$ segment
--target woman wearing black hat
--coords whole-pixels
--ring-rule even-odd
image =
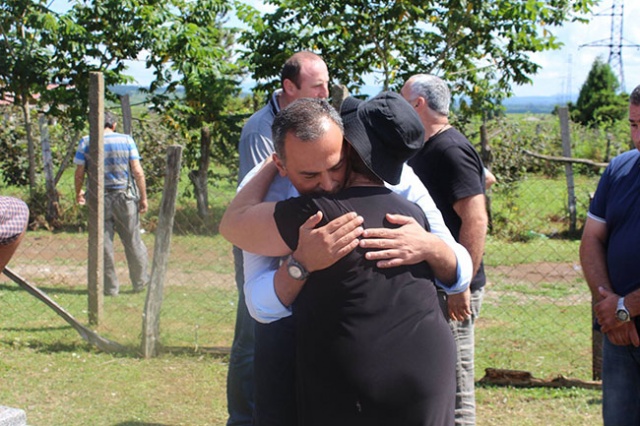
[[[297,388],[300,424],[321,426],[424,425],[440,426],[453,424],[455,396],[455,346],[451,332],[438,305],[432,270],[426,263],[387,269],[379,269],[374,261],[366,260],[363,249],[357,248],[330,267],[309,274],[291,256],[287,261],[289,276],[299,279],[299,286],[287,294],[277,293],[285,304],[295,297],[292,307],[296,326]],[[412,107],[398,94],[385,92],[365,103],[349,97],[343,105],[341,113],[351,170],[343,189],[335,194],[301,196],[277,203],[273,215],[281,237],[293,253],[297,247],[299,230],[309,217],[322,211],[322,224],[353,210],[364,218],[363,226],[368,228],[393,227],[386,219],[387,212],[409,216],[428,229],[426,217],[419,207],[385,188],[384,181],[394,184],[398,183],[404,162],[421,148],[424,141],[422,124]],[[325,108],[323,101],[304,99],[292,104],[277,117],[273,126],[274,138],[278,146],[278,135],[298,131],[296,123],[305,123],[304,114],[314,114],[314,108]]]

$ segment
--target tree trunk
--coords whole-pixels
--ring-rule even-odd
[[[42,153],[43,159],[43,165],[45,173],[47,200],[47,207],[45,217],[48,223],[53,227],[57,227],[58,225],[59,210],[58,195],[55,187],[55,183],[53,173],[53,162],[49,137],[48,128],[45,115],[41,115],[39,119],[39,123]]]
[[[30,194],[33,196],[36,188],[36,172],[35,149],[35,144],[33,140],[31,120],[30,119],[29,96],[23,93],[21,96],[21,101],[20,105],[22,109],[24,118],[28,147],[28,156],[29,172],[28,170]]]
[[[72,159],[75,154],[78,144],[79,139],[80,141],[80,132],[76,131],[73,136],[68,145],[65,156],[62,161],[56,174],[54,180],[54,185],[56,187],[66,168]]]
[[[201,140],[199,165],[198,170],[193,170],[189,172],[189,177],[194,186],[194,192],[197,203],[198,214],[201,219],[205,219],[209,215],[208,206],[208,170],[210,161],[211,139],[210,129],[207,127],[201,128]]]

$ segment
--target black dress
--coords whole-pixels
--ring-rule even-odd
[[[364,251],[358,248],[329,268],[311,274],[293,306],[293,317],[296,324],[297,378],[300,425],[337,426],[378,425],[385,426],[450,425],[454,423],[455,389],[455,345],[450,329],[439,308],[431,270],[426,264],[380,269],[364,258]],[[414,217],[428,229],[427,220],[419,207],[382,187],[353,187],[331,196],[294,198],[278,203],[275,212],[275,218],[282,237],[293,250],[297,247],[298,229],[310,215],[322,209],[324,216],[323,224],[349,211],[354,211],[364,217],[364,227],[392,227],[385,219],[385,213],[396,213]]]

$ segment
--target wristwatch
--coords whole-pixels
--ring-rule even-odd
[[[309,273],[304,266],[294,259],[292,255],[290,255],[287,260],[287,270],[290,277],[296,280],[302,281],[308,278]]]
[[[626,322],[630,321],[630,314],[624,304],[624,297],[620,297],[618,301],[616,313],[616,318],[621,322]]]

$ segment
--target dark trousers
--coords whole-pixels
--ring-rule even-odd
[[[267,324],[256,323],[255,332],[255,356],[254,360],[255,384],[255,411],[254,426],[297,426],[295,366],[295,328],[292,316]]]
[[[235,263],[236,281],[238,292],[238,302],[234,338],[231,350],[227,380],[227,397],[229,418],[226,426],[251,426],[254,409],[254,330],[256,322],[250,315],[246,306],[243,287],[244,283],[243,262],[242,250],[234,246],[233,251]]]

